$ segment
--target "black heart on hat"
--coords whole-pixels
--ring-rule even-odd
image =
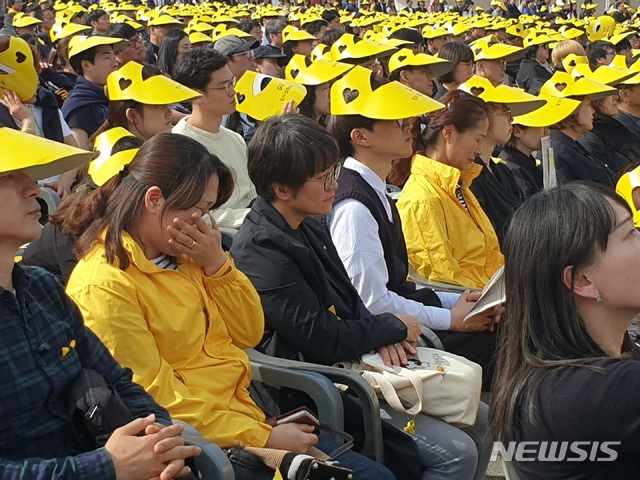
[[[129,87],[133,83],[132,80],[123,78],[121,78],[118,83],[121,90],[123,91]]]
[[[346,103],[348,104],[357,99],[359,95],[359,91],[355,89],[345,88],[343,91],[343,99],[344,97]]]
[[[343,53],[347,48],[347,46],[345,45],[341,45],[338,47],[338,51],[341,53]]]
[[[243,103],[246,98],[246,96],[244,94],[238,93],[236,95],[237,100],[239,104]]]
[[[569,66],[574,67],[576,66],[576,62],[575,60],[571,60],[568,64]]]
[[[20,52],[16,52],[16,59],[17,63],[21,64],[22,63],[27,59],[27,57],[24,53]]]
[[[478,47],[477,46],[474,50],[475,54],[480,54],[482,52],[482,48]]]
[[[470,90],[471,94],[475,96],[479,96],[480,95],[485,91],[484,87],[471,87]]]
[[[584,75],[579,75],[575,77],[574,80],[577,81],[583,78],[585,78]]]
[[[294,79],[299,75],[300,71],[299,69],[292,69],[290,72],[291,77]]]
[[[398,59],[399,62],[404,62],[407,58],[407,56],[405,55],[401,56],[399,56]]]
[[[563,83],[557,83],[556,82],[555,87],[558,91],[562,91],[563,90],[567,87],[567,83],[561,82]]]

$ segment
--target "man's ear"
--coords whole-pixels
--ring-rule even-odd
[[[287,201],[293,198],[293,194],[291,189],[288,187],[283,185],[275,184],[272,187],[277,198],[282,201]]]
[[[563,272],[563,282],[567,288],[573,292],[578,297],[585,299],[595,299],[599,294],[597,287],[592,282],[587,272],[584,270],[575,274],[573,266],[566,266]]]
[[[351,141],[355,146],[366,147],[370,146],[370,143],[368,139],[368,134],[372,134],[374,132],[369,132],[362,128],[355,128],[350,132],[350,137]]]
[[[399,75],[399,78],[400,82],[405,84],[408,85],[408,79],[407,72],[406,70],[402,70]]]
[[[156,186],[152,186],[146,191],[144,198],[144,202],[146,210],[153,215],[158,217],[162,214],[164,205],[164,198],[162,192],[160,188]]]

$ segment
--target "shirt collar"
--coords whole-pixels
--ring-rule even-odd
[[[352,157],[347,157],[344,162],[343,166],[357,172],[379,195],[384,196],[386,195],[386,183],[370,168]]]

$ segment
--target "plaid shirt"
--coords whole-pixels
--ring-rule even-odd
[[[54,277],[40,268],[16,266],[13,271],[13,283],[16,293],[0,289],[0,479],[61,479],[90,480],[115,479],[115,469],[110,456],[104,448],[89,452],[80,452],[73,439],[68,409],[67,390],[82,368],[94,369],[102,374],[108,383],[116,389],[135,417],[142,417],[154,412],[159,422],[167,425],[171,423],[167,412],[156,404],[143,388],[132,382],[132,373],[118,364],[106,348],[90,330],[86,328],[77,307],[64,293],[62,287]]]

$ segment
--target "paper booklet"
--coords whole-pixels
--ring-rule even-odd
[[[493,275],[482,291],[481,296],[467,316],[463,319],[466,321],[471,317],[503,303],[506,301],[503,272],[504,270],[504,265]]]

